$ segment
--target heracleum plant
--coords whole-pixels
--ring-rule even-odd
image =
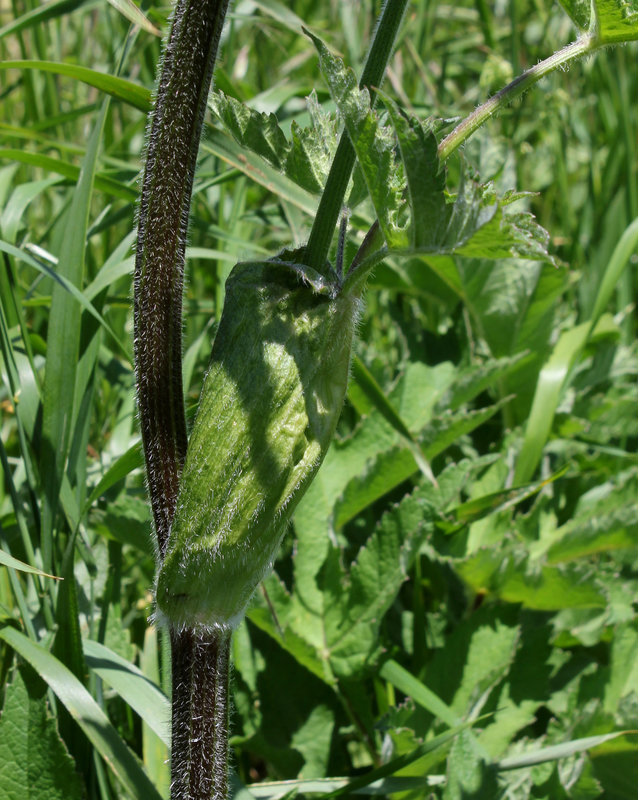
[[[270,571],[290,516],[320,466],[333,436],[345,397],[352,341],[362,292],[369,270],[388,253],[451,252],[492,258],[511,254],[548,259],[545,235],[526,214],[504,214],[503,207],[519,196],[499,197],[465,177],[454,203],[444,194],[445,177],[440,164],[496,110],[553,69],[600,47],[632,36],[621,18],[600,18],[596,8],[589,32],[497,93],[436,146],[437,125],[406,116],[379,89],[408,0],[386,0],[359,84],[314,36],[324,74],[345,125],[307,243],[259,262],[237,264],[226,283],[226,298],[192,432],[188,440],[183,397],[181,355],[183,267],[191,193],[204,114],[228,0],[178,0],[165,47],[150,126],[139,217],[135,275],[135,351],[139,412],[157,544],[156,618],[169,629],[172,652],[172,800],[202,800],[227,796],[229,641],[260,581]],[[326,261],[357,155],[378,217],[354,260],[344,269],[345,216],[342,223],[336,264]],[[216,99],[217,111],[241,144],[259,150],[260,144],[243,137],[242,118],[265,130],[273,122],[220,95]],[[383,127],[372,108],[380,95],[391,127]]]

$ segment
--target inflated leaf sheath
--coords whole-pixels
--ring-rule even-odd
[[[343,292],[337,279],[332,284],[308,268],[294,262],[295,253],[287,253],[272,261],[236,264],[226,284],[226,299],[189,446],[166,554],[158,575],[156,597],[158,610],[175,626],[235,627],[241,619],[251,595],[272,564],[291,513],[317,471],[330,444],[342,408],[347,382],[351,347],[361,288]]]

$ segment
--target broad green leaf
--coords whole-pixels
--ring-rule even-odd
[[[557,566],[544,565],[541,561],[532,562],[527,554],[504,544],[500,549],[480,549],[463,560],[455,563],[454,568],[463,580],[467,582],[475,592],[488,594],[510,603],[519,603],[528,608],[543,611],[577,608],[588,609],[606,608],[606,599],[590,569],[573,564]]]
[[[118,780],[133,797],[144,797],[150,800],[161,800],[136,758],[119,736],[101,709],[85,688],[65,666],[40,645],[33,642],[17,630],[6,627],[0,630],[0,637],[30,663],[39,675],[49,686],[68,711]]]
[[[153,557],[153,546],[150,510],[146,498],[136,497],[123,492],[117,499],[107,503],[105,507],[94,509],[90,516],[92,526],[98,534],[106,538],[115,540],[133,547],[141,554]],[[120,464],[119,459],[114,466]]]
[[[319,472],[295,511],[295,526],[299,532],[303,530],[315,530],[324,542],[326,531],[333,514],[335,502],[343,492],[349,481],[355,480],[364,473],[369,465],[382,454],[392,451],[396,456],[404,479],[417,471],[413,457],[407,448],[401,445],[400,434],[381,412],[375,409],[360,424],[349,438],[334,441]],[[405,373],[388,395],[388,399],[408,430],[416,437],[430,423],[438,403],[454,383],[455,369],[451,363],[446,362],[433,367],[420,363],[408,364]]]
[[[593,17],[592,22],[593,34],[600,43],[605,45],[625,42],[638,39],[638,2],[634,0],[593,0],[592,6],[593,10]]]
[[[130,81],[110,74],[96,71],[79,65],[46,61],[29,60],[0,61],[0,69],[4,70],[13,69],[32,69],[66,76],[94,87],[146,113],[150,110],[151,100],[151,94],[149,90]]]
[[[452,713],[459,717],[476,716],[480,713],[489,693],[506,675],[514,659],[520,636],[520,628],[511,609],[483,606],[468,619],[460,623],[446,638],[444,645],[436,651],[426,671],[424,680],[429,689],[449,705]]]
[[[46,684],[38,678],[29,666],[14,670],[13,678],[6,688],[4,704],[0,721],[0,796],[5,800],[80,800],[83,796],[82,785],[75,765],[58,733],[55,722],[47,707]]]
[[[634,620],[616,628],[611,646],[611,660],[609,681],[605,685],[604,704],[605,710],[614,713],[621,709],[621,701],[631,695],[638,696],[638,628]]]
[[[570,17],[579,30],[583,31],[587,31],[590,24],[592,5],[591,0],[559,0],[560,4]]]
[[[582,495],[569,521],[557,529],[532,551],[538,556],[546,550],[548,563],[560,563],[618,549],[630,549],[635,547],[638,540],[638,510],[636,506],[636,498],[638,491],[638,476],[634,468],[616,476],[587,493]]]
[[[415,474],[419,468],[414,456],[413,448],[400,443],[371,455],[364,468],[343,486],[341,496],[334,502],[333,523],[336,528],[340,528],[364,509]],[[503,404],[496,404],[476,411],[459,411],[455,413],[441,413],[435,416],[431,423],[425,426],[416,439],[419,449],[427,459],[431,460],[451,446],[462,436],[470,433],[495,415]]]

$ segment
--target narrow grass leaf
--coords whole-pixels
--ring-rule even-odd
[[[10,242],[14,243],[23,220],[24,213],[31,202],[50,187],[61,180],[58,176],[41,180],[24,183],[16,187],[4,208],[0,220],[0,229],[4,238]]]
[[[52,269],[47,265],[31,256],[27,253],[6,242],[0,240],[0,250],[7,253],[24,262],[52,280],[61,287],[83,308],[98,322],[111,337],[126,360],[129,361],[129,353],[127,348],[120,340],[111,327],[93,305],[83,292],[78,289],[63,273]]]
[[[150,110],[151,94],[148,89],[125,79],[107,73],[103,73],[80,65],[57,62],[33,60],[15,60],[0,62],[0,70],[19,69],[32,69],[66,76],[82,82],[108,94],[114,98],[133,106],[141,111],[146,113]]]
[[[141,443],[139,442],[132,446],[121,456],[115,461],[103,476],[95,487],[91,492],[85,503],[85,512],[103,494],[133,471],[142,468],[144,464],[144,460]]]
[[[437,694],[431,690],[395,661],[389,660],[384,663],[379,672],[380,677],[386,680],[425,709],[452,728],[459,724],[459,720],[457,716],[447,704],[443,702]]]
[[[9,22],[0,29],[0,39],[10,34],[14,34],[33,26],[40,25],[44,22],[59,17],[64,16],[85,5],[88,5],[91,0],[50,0],[50,1],[36,7],[14,19]]]
[[[47,172],[52,172],[60,175],[74,182],[78,182],[80,175],[80,168],[65,161],[38,153],[34,153],[10,148],[2,148],[0,152],[0,158],[7,159],[40,168]],[[97,174],[95,178],[95,188],[114,197],[131,202],[135,202],[137,198],[137,191],[122,183],[106,176]]]
[[[133,797],[143,797],[149,800],[161,800],[157,791],[151,783],[134,755],[126,745],[101,709],[85,688],[65,666],[40,645],[33,642],[14,628],[6,627],[0,630],[0,637],[26,660],[49,686],[79,726],[118,780]]]
[[[46,573],[14,557],[0,548],[0,563],[7,567],[23,572],[29,573],[56,580],[61,580],[60,577]]]
[[[56,282],[53,287],[48,329],[47,357],[43,393],[43,405],[41,475],[43,497],[42,520],[42,549],[44,569],[49,572],[52,561],[52,536],[59,499],[59,493],[77,413],[69,399],[76,390],[76,374],[81,332],[81,308],[67,288]],[[105,101],[94,125],[88,144],[82,170],[68,211],[60,250],[57,274],[63,277],[80,292],[83,286],[87,227],[99,148],[109,103]]]
[[[338,797],[342,795],[360,791],[374,782],[391,776],[423,757],[438,750],[444,750],[447,746],[461,731],[469,729],[473,723],[463,723],[452,728],[444,733],[434,737],[416,748],[411,752],[394,759],[362,776],[348,782],[345,786],[330,793],[325,797]]]
[[[590,319],[573,328],[562,333],[548,361],[540,373],[529,418],[526,426],[524,440],[516,465],[514,483],[522,483],[530,479],[537,465],[551,430],[559,400],[568,382],[570,373],[580,357],[586,345],[595,333],[603,312],[607,306],[622,274],[638,244],[638,218],[628,226],[615,248],[606,269],[598,291]]]
[[[141,10],[130,0],[107,0],[113,7],[134,25],[136,25],[154,36],[161,37],[161,31],[151,23]]]
[[[587,751],[619,737],[634,733],[636,731],[618,731],[616,732],[577,739],[557,745],[552,745],[535,751],[506,758],[497,762],[497,770],[504,771],[518,769],[569,757],[582,752]]]
[[[87,665],[127,703],[166,745],[170,745],[170,703],[159,687],[152,683],[140,670],[107,647],[93,640],[83,639],[83,647]]]
[[[154,784],[163,796],[168,797],[170,793],[170,742],[162,739],[169,739],[168,725],[164,726],[165,737],[155,733],[152,726],[142,717],[142,732],[143,740],[142,749],[145,768]],[[140,653],[140,667],[145,677],[156,687],[160,682],[158,632],[156,627],[150,625],[145,632],[143,648]],[[170,706],[164,695],[161,696],[170,714]]]

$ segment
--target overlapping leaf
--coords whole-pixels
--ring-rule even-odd
[[[490,185],[482,185],[466,172],[455,196],[447,195],[445,188],[445,172],[438,159],[435,121],[421,122],[417,117],[404,115],[392,100],[381,94],[392,125],[383,125],[380,116],[372,107],[367,89],[359,89],[353,71],[346,68],[340,59],[332,55],[321,41],[312,37],[320,55],[321,69],[355,150],[389,250],[400,254],[425,253],[439,255],[451,253],[491,259],[511,256],[555,262],[547,252],[548,234],[527,212],[508,213],[505,208],[525,195],[511,192],[499,197]]]
[[[596,0],[592,3],[587,0],[560,0],[561,4],[579,30],[592,33],[602,43],[609,44],[630,41],[638,38],[638,3],[634,0]]]
[[[211,95],[209,106],[231,134],[237,143],[260,156],[304,189],[315,194],[322,191],[336,145],[336,124],[334,119],[322,113],[313,92],[306,101],[312,124],[304,129],[293,121],[291,128],[291,137],[288,141],[274,114],[261,113],[232,98],[218,92]]]

